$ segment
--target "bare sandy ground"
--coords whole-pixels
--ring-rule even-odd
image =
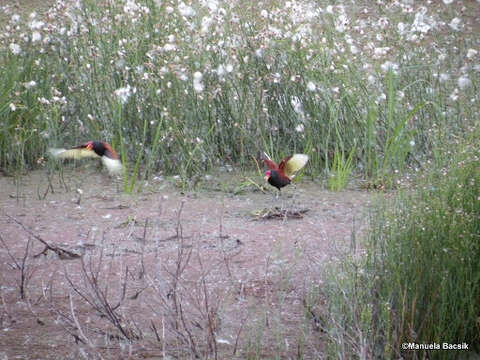
[[[43,199],[49,184],[46,171],[33,172],[22,178],[20,186],[15,185],[12,177],[0,177],[0,296],[0,359],[48,359],[89,357],[120,358],[161,358],[166,353],[179,358],[191,358],[195,347],[200,357],[214,357],[215,350],[220,358],[249,358],[294,357],[301,347],[305,359],[324,358],[321,331],[308,321],[306,301],[314,288],[322,286],[324,265],[351,251],[353,230],[357,235],[365,227],[366,209],[373,195],[360,191],[330,192],[307,180],[286,189],[278,201],[271,194],[250,189],[237,195],[224,190],[231,173],[205,183],[198,190],[183,193],[170,182],[157,180],[144,185],[141,192],[132,195],[122,194],[105,174],[90,166],[81,166],[66,171],[62,181],[58,172],[50,177],[53,188]],[[105,314],[88,280],[97,272],[101,274],[95,279],[113,305],[120,304],[115,310],[125,329],[130,329],[133,340],[125,346],[119,330]],[[80,256],[74,259],[60,259],[56,252],[46,249],[39,239]],[[296,212],[309,210],[297,217],[261,218],[270,211],[278,213],[275,207]],[[185,323],[177,328],[172,318],[179,319],[178,304],[183,305]],[[20,297],[22,258],[24,258],[25,298]],[[213,343],[219,347],[213,350],[206,345]],[[27,257],[25,250],[30,239]]]

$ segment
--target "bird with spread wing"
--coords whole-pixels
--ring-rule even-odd
[[[267,180],[269,184],[275,187],[280,191],[282,187],[283,187],[291,183],[296,174],[306,165],[309,159],[309,156],[304,154],[295,154],[291,156],[285,158],[277,165],[265,152],[263,160],[267,165],[269,169],[265,173],[265,180]]]
[[[100,158],[102,162],[107,169],[110,175],[117,175],[122,173],[123,167],[116,152],[107,142],[97,141],[90,141],[69,149],[50,148],[48,151],[54,158],[61,159],[71,159],[94,158]]]

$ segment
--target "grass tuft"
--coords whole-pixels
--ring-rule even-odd
[[[476,346],[480,340],[477,321],[480,314],[480,267],[478,261],[480,250],[478,239],[480,232],[480,153],[477,145],[480,134],[477,128],[458,148],[457,155],[441,168],[433,168],[420,180],[415,190],[402,192],[392,201],[383,201],[372,213],[368,235],[366,241],[366,256],[359,259],[355,257],[349,259],[331,274],[332,282],[327,291],[330,301],[331,326],[329,333],[331,340],[331,350],[346,359],[351,356],[393,358],[400,356],[406,358],[429,356],[447,360],[451,355],[446,351],[431,352],[423,350],[418,353],[402,349],[403,343],[430,344],[459,344],[466,342],[472,350],[479,350]]]

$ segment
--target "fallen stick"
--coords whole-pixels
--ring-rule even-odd
[[[52,251],[56,253],[60,259],[64,260],[71,259],[80,258],[80,255],[65,249],[55,246],[51,245],[46,241],[39,236],[34,233],[29,229],[21,222],[15,218],[7,214],[4,215],[22,227],[24,231],[40,242],[45,246],[44,250],[40,253],[33,257],[37,257],[42,254],[45,255],[48,250]]]
[[[281,209],[278,207],[271,209],[264,209],[259,211],[255,211],[251,213],[255,218],[256,221],[261,219],[265,220],[274,219],[282,219],[289,218],[298,219],[302,219],[304,214],[310,211],[310,209],[303,209],[295,210]]]

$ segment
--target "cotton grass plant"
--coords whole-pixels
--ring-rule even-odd
[[[17,14],[13,7],[3,6],[0,30],[0,168],[17,176],[44,163],[45,148],[72,145],[91,139],[107,140],[118,150],[125,166],[124,191],[134,192],[138,180],[157,174],[176,175],[186,187],[210,170],[223,165],[253,168],[262,150],[277,159],[297,151],[310,154],[309,171],[313,177],[323,176],[331,179],[331,190],[342,190],[353,175],[379,187],[417,186],[375,211],[366,243],[367,254],[359,259],[357,253],[329,270],[329,282],[322,293],[316,288],[310,302],[320,295],[328,297],[329,317],[325,325],[329,340],[328,353],[332,358],[409,357],[413,354],[400,352],[401,342],[459,341],[478,342],[479,255],[478,250],[478,165],[478,130],[472,130],[480,114],[478,84],[480,68],[478,25],[466,15],[478,12],[478,2],[443,1],[429,4],[406,1],[371,2],[365,1],[233,1],[88,0],[57,2],[44,14]],[[261,356],[263,318],[246,348],[253,358]],[[448,353],[434,353],[440,357],[448,357]],[[418,180],[418,174],[425,174],[426,179]]]
[[[88,1],[56,2],[45,17],[16,15],[10,7],[3,8],[7,21],[0,38],[3,87],[0,110],[10,126],[3,126],[0,143],[2,168],[35,167],[48,145],[72,144],[92,138],[103,139],[125,147],[125,163],[134,162],[133,177],[125,181],[125,190],[131,190],[138,176],[145,178],[156,172],[180,176],[185,180],[224,163],[253,167],[251,159],[266,149],[276,158],[297,151],[311,154],[311,174],[329,173],[340,142],[346,155],[356,148],[352,169],[363,178],[395,185],[395,169],[401,176],[404,168],[412,165],[412,153],[417,159],[430,156],[430,130],[435,127],[449,136],[462,135],[465,124],[473,121],[478,102],[474,91],[478,69],[478,53],[463,42],[460,56],[450,57],[449,48],[461,34],[429,9],[397,1],[386,7],[384,16],[377,17],[366,5],[332,5],[327,2],[256,3],[209,1],[200,2],[124,1]],[[429,42],[442,31],[449,34],[436,45],[440,56],[432,57]],[[23,150],[13,157],[11,152],[21,127],[29,134],[22,134]],[[453,69],[464,53],[470,57],[458,71]],[[118,101],[122,104],[121,119],[117,107]],[[354,17],[363,10],[366,16]],[[36,84],[28,89],[21,84]]]

